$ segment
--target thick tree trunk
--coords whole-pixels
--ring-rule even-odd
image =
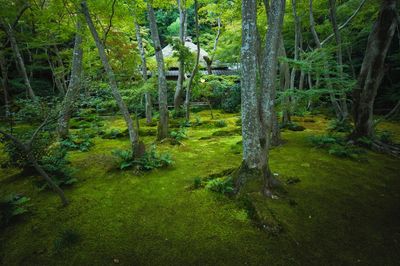
[[[26,87],[27,93],[32,100],[35,100],[35,94],[31,86],[27,73],[24,62],[17,43],[16,39],[14,35],[14,31],[11,25],[3,20],[0,21],[0,22],[5,30],[8,38],[10,42],[11,46],[12,49],[21,73],[24,83]]]
[[[160,119],[159,121],[157,138],[159,141],[168,137],[168,117],[167,94],[167,83],[165,73],[164,59],[163,57],[161,45],[158,32],[154,10],[150,2],[148,0],[147,4],[148,18],[150,26],[151,34],[155,50],[155,54],[157,63],[158,75],[159,103],[159,107]]]
[[[102,43],[96,30],[92,20],[87,6],[86,1],[82,1],[81,6],[90,30],[97,47],[99,54],[101,60],[105,71],[108,77],[113,96],[114,97],[127,125],[132,151],[133,157],[140,157],[142,152],[143,152],[143,148],[139,147],[139,137],[137,132],[134,127],[133,122],[127,107],[124,102],[118,89],[118,88],[114,73],[108,61],[103,44]]]
[[[138,23],[134,17],[134,22],[135,26],[136,36],[141,59],[141,62],[142,76],[145,83],[147,80],[147,64],[145,52],[141,35],[140,31],[140,27]],[[149,123],[148,124],[152,122],[152,106],[151,95],[147,90],[145,93],[145,109],[146,123]]]
[[[193,84],[193,82],[194,78],[198,71],[200,54],[200,39],[199,41],[200,35],[199,31],[198,10],[198,1],[194,0],[195,23],[196,38],[197,50],[196,57],[196,61],[190,77],[186,91],[186,95],[185,104],[186,110],[185,115],[186,121],[190,121],[190,105],[191,91]]]
[[[176,114],[178,114],[180,108],[181,108],[183,92],[183,85],[185,78],[185,67],[184,60],[180,55],[179,64],[179,68],[177,84],[176,89],[174,96],[174,106]],[[184,0],[178,0],[179,15],[180,21],[179,37],[180,41],[183,46],[185,45],[185,41],[186,35],[185,37],[186,11],[186,1]]]
[[[376,95],[384,75],[384,62],[395,32],[397,24],[397,0],[382,0],[378,18],[369,36],[366,50],[357,84],[353,92],[353,99],[354,105],[353,113],[355,128],[351,135],[352,138],[357,139],[361,137],[374,137],[373,106]]]
[[[270,9],[268,13],[268,29],[266,35],[266,43],[263,63],[264,67],[263,70],[264,74],[260,76],[265,80],[261,83],[265,85],[261,89],[261,108],[260,112],[261,122],[261,130],[262,128],[260,139],[261,147],[264,155],[262,163],[263,167],[264,185],[263,191],[264,195],[269,196],[273,195],[271,189],[275,185],[275,181],[270,171],[268,160],[269,160],[270,137],[273,121],[273,116],[275,105],[276,82],[277,68],[277,57],[279,48],[279,44],[283,23],[285,4],[285,0],[272,0]]]
[[[261,169],[261,159],[264,155],[261,153],[260,138],[260,128],[258,96],[257,95],[257,69],[253,66],[257,65],[257,39],[256,0],[242,0],[242,36],[241,59],[241,105],[243,148],[243,163],[247,169]],[[238,185],[241,185],[246,181],[239,178]]]
[[[343,63],[342,44],[341,37],[338,26],[336,16],[336,0],[329,0],[330,8],[330,16],[335,38],[337,47],[336,50],[337,62],[338,66],[339,78],[343,78]],[[342,120],[346,120],[348,117],[348,112],[347,101],[345,92],[343,92],[340,96],[341,121]]]
[[[83,57],[82,40],[82,27],[81,22],[78,16],[76,26],[76,31],[72,62],[71,75],[67,91],[65,95],[63,100],[58,123],[58,132],[61,139],[64,139],[68,137],[69,129],[69,122],[74,101],[76,97],[79,92],[81,84],[82,64]]]

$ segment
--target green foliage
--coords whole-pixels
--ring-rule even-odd
[[[127,135],[125,134],[121,130],[114,128],[110,129],[112,130],[108,130],[103,133],[102,136],[103,139],[114,139],[124,137]]]
[[[176,131],[174,130],[170,132],[170,138],[176,142],[177,143],[179,143],[183,140],[187,138],[187,131],[185,127],[181,127]]]
[[[80,234],[76,231],[68,228],[69,229],[62,230],[54,241],[53,243],[54,251],[57,253],[62,251],[63,249],[71,247],[76,244],[81,240],[81,238]]]
[[[219,120],[214,123],[215,127],[220,128],[227,127],[227,124],[225,120]]]
[[[155,146],[152,146],[149,151],[146,151],[142,157],[133,160],[132,151],[128,150],[114,150],[113,155],[118,158],[118,162],[120,170],[125,170],[135,168],[136,170],[147,171],[157,168],[167,167],[173,163],[170,153],[157,154]]]
[[[68,138],[61,141],[60,142],[61,147],[69,151],[72,150],[79,150],[83,152],[89,151],[90,149],[94,144],[91,138],[90,139],[90,135],[86,134],[82,136],[74,135],[70,134]]]
[[[343,120],[333,119],[335,120],[331,120],[328,127],[328,131],[331,132],[337,132],[348,133],[352,131],[353,127],[349,120]]]
[[[195,179],[194,177],[193,184],[193,188],[196,189],[201,188],[202,186],[202,179],[200,177],[196,177]]]
[[[0,201],[0,228],[4,228],[11,223],[12,219],[25,213],[28,212],[28,204],[27,204],[30,200],[31,199],[27,197],[19,194],[13,194],[4,198]]]
[[[318,148],[322,148],[327,149],[329,154],[339,157],[349,158],[356,159],[361,159],[360,156],[361,154],[365,153],[364,150],[360,149],[352,144],[348,142],[343,138],[337,136],[329,135],[322,135],[318,136],[313,136],[309,137],[309,141],[313,144],[312,145]]]
[[[386,144],[394,144],[393,135],[394,134],[388,131],[381,131],[380,133],[379,131],[377,135],[379,140]]]
[[[234,188],[233,181],[231,177],[226,177],[228,178],[218,178],[212,179],[208,181],[207,182],[205,187],[210,190],[218,193],[225,194],[231,194],[234,192]]]
[[[51,149],[48,153],[39,160],[40,164],[46,172],[53,180],[58,186],[66,186],[71,185],[77,182],[77,179],[73,177],[75,170],[74,168],[70,167],[70,162],[66,158],[67,151],[61,147],[56,147]],[[50,188],[49,184],[44,180],[40,180],[37,184],[41,189]]]

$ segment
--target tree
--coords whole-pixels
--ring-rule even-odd
[[[62,104],[58,126],[58,130],[60,138],[64,139],[68,136],[69,126],[69,122],[71,114],[72,107],[77,94],[79,93],[81,83],[82,73],[82,61],[83,57],[82,40],[82,27],[79,14],[78,14],[76,25],[76,31],[74,47],[73,52],[72,63],[71,76],[67,91],[64,97]]]
[[[157,139],[160,140],[164,139],[168,137],[168,116],[167,93],[167,83],[165,73],[165,68],[161,45],[153,6],[150,2],[152,0],[148,0],[147,4],[148,18],[150,26],[151,35],[153,42],[157,64],[158,74],[158,88],[159,96],[158,94],[159,109],[160,117],[158,127]]]
[[[352,139],[358,139],[362,137],[366,137],[373,138],[375,134],[374,130],[373,111],[374,100],[383,78],[385,69],[384,63],[392,40],[398,24],[397,0],[382,0],[378,18],[373,27],[368,39],[367,47],[356,86],[353,91],[353,115],[355,127],[351,135]]]
[[[199,30],[198,9],[198,4],[197,0],[194,0],[195,23],[196,39],[197,51],[195,64],[191,73],[191,75],[187,86],[186,93],[186,98],[185,102],[186,110],[185,114],[186,118],[186,121],[189,121],[190,117],[190,96],[194,78],[196,75],[198,71],[199,64],[200,50],[200,43],[199,39],[200,35]]]
[[[24,81],[24,83],[26,87],[27,95],[33,100],[35,100],[35,94],[31,86],[26,69],[25,64],[19,49],[14,32],[14,28],[16,24],[17,24],[19,19],[22,15],[30,6],[31,5],[27,4],[22,7],[17,16],[14,23],[11,24],[4,19],[0,17],[0,25],[4,30],[5,31],[10,43],[15,57],[19,66],[20,71]]]
[[[284,0],[273,0],[268,14],[268,27],[262,61],[262,67],[260,67],[260,76],[262,87],[258,96],[257,85],[257,69],[253,66],[257,66],[257,31],[257,4],[255,0],[244,0],[242,3],[242,46],[241,51],[242,73],[241,77],[242,93],[242,125],[243,147],[243,159],[242,164],[236,174],[235,184],[237,191],[251,189],[255,181],[257,187],[261,182],[263,194],[267,196],[272,196],[272,187],[276,184],[269,168],[269,153],[271,133],[273,121],[274,105],[277,65],[277,54],[283,21],[285,2]],[[268,7],[268,1],[264,1],[266,10]]]
[[[97,49],[105,71],[109,80],[110,85],[114,99],[115,99],[127,125],[128,129],[129,136],[131,144],[132,154],[135,158],[142,156],[144,152],[144,148],[143,144],[139,142],[139,136],[137,130],[135,130],[133,122],[127,107],[123,100],[119,91],[114,73],[108,61],[103,44],[100,39],[96,29],[91,18],[87,5],[86,1],[82,1],[81,4],[83,13],[94,40],[96,44]]]
[[[174,105],[175,111],[177,114],[182,103],[183,85],[185,77],[185,65],[184,58],[181,54],[179,57],[179,68],[177,84],[176,89],[174,96]],[[179,37],[180,45],[184,47],[185,45],[185,41],[186,37],[185,35],[186,31],[185,27],[186,23],[187,10],[186,9],[186,0],[178,0],[179,18],[180,23],[179,24]]]

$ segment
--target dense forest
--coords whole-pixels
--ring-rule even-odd
[[[400,265],[400,4],[398,0],[120,0],[0,0],[0,265],[361,265]]]

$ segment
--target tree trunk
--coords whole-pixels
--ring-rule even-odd
[[[199,41],[200,35],[199,31],[198,10],[198,4],[197,0],[194,0],[195,23],[196,36],[197,48],[196,61],[190,77],[186,91],[186,97],[185,104],[186,110],[185,115],[186,121],[190,121],[190,105],[191,91],[193,83],[194,78],[198,71],[200,52],[200,39]]]
[[[281,64],[280,72],[281,78],[281,87],[284,92],[287,92],[290,88],[290,70],[289,65],[287,61],[282,61]],[[282,106],[283,106],[282,115],[282,125],[286,125],[291,122],[290,105],[290,100],[289,96],[284,96]],[[280,39],[280,45],[279,52],[281,57],[286,58],[287,58],[286,49],[285,51],[283,36],[281,36]]]
[[[82,28],[81,21],[78,15],[76,25],[76,31],[72,62],[71,75],[67,91],[64,97],[61,109],[58,124],[58,132],[61,139],[64,139],[68,137],[69,129],[69,122],[71,115],[72,107],[75,99],[80,90],[81,82],[82,67],[83,51],[81,46],[82,44]]]
[[[18,47],[18,45],[16,39],[14,35],[14,31],[10,24],[2,20],[0,22],[5,30],[8,38],[10,42],[15,57],[21,72],[22,77],[24,81],[26,87],[27,93],[32,100],[35,100],[35,94],[31,86],[27,73],[23,59]]]
[[[55,86],[59,92],[61,96],[64,96],[65,94],[64,85],[63,87],[62,81],[61,81],[59,76],[56,72],[55,66],[53,64],[50,58],[50,56],[47,49],[45,49],[45,54],[46,52],[47,59],[50,69],[52,73],[53,79],[53,83],[54,81]],[[54,86],[53,89],[54,91]]]
[[[81,5],[85,18],[90,30],[94,40],[98,49],[99,55],[103,65],[105,71],[108,77],[113,96],[114,97],[127,125],[130,139],[133,157],[139,157],[142,155],[143,149],[139,147],[139,137],[137,132],[134,127],[133,122],[127,107],[124,102],[118,89],[117,84],[114,73],[108,61],[105,51],[104,47],[101,41],[93,23],[87,6],[86,1],[82,1]]]
[[[1,82],[3,90],[4,103],[5,109],[5,117],[8,118],[10,114],[9,104],[8,85],[8,73],[7,64],[5,60],[3,52],[0,52],[0,60],[1,78]]]
[[[167,83],[165,73],[165,69],[163,56],[157,27],[156,20],[153,7],[149,1],[147,1],[148,18],[150,26],[151,34],[155,50],[155,54],[157,63],[158,74],[159,104],[160,122],[159,120],[157,138],[159,141],[168,137],[168,117],[167,94]]]
[[[384,62],[395,32],[397,24],[397,0],[382,0],[380,10],[377,21],[375,23],[369,36],[366,50],[361,69],[355,89],[353,91],[353,99],[354,105],[353,113],[355,128],[351,135],[352,139],[357,139],[361,137],[374,137],[373,106],[376,95],[384,75]]]
[[[330,68],[326,60],[325,59],[324,66],[325,71],[324,76],[326,83],[326,85],[329,91],[329,96],[331,103],[336,115],[337,119],[341,119],[341,114],[342,112],[339,104],[332,90],[333,90],[332,85],[330,81],[330,77],[328,72],[326,71]],[[309,9],[310,25],[310,29],[314,38],[314,39],[317,49],[321,49],[322,45],[317,33],[315,29],[315,23],[313,13],[313,4],[312,0],[309,0]]]
[[[140,27],[138,23],[134,17],[134,22],[135,26],[136,36],[141,59],[141,62],[142,76],[145,83],[147,80],[147,65],[145,52],[141,35],[140,31]],[[145,109],[146,123],[149,123],[148,124],[152,122],[152,106],[151,95],[147,90],[145,93]]]
[[[336,51],[337,60],[339,76],[340,79],[343,79],[343,62],[342,45],[341,36],[338,27],[336,16],[336,0],[329,0],[330,8],[330,12],[331,22],[333,29],[337,46]],[[345,92],[343,92],[340,96],[341,121],[342,120],[346,120],[348,117],[348,112],[346,96]]]
[[[185,77],[185,69],[184,60],[180,55],[179,60],[179,68],[177,84],[176,89],[174,96],[174,106],[176,114],[178,114],[182,103],[183,87],[183,85]],[[185,35],[186,13],[186,1],[184,0],[178,0],[179,15],[180,21],[179,38],[182,46],[186,45],[185,44],[185,40],[186,36]]]
[[[274,178],[270,171],[268,160],[269,160],[270,136],[272,128],[275,99],[276,87],[277,63],[277,59],[279,44],[283,23],[285,4],[285,0],[272,0],[270,9],[268,13],[268,29],[266,35],[266,43],[263,63],[264,67],[263,69],[264,73],[260,76],[265,80],[261,83],[265,85],[261,89],[261,109],[260,111],[262,135],[260,137],[260,141],[263,154],[262,168],[263,170],[264,184],[263,193],[267,196],[272,196],[272,188],[275,184]]]

